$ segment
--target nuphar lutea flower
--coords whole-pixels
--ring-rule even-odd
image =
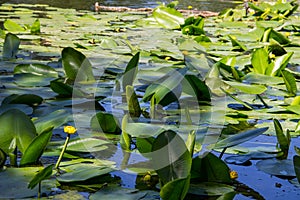
[[[74,134],[76,132],[76,128],[72,126],[65,126],[64,128],[64,132],[70,134]]]

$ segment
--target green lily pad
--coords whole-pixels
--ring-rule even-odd
[[[99,177],[100,182],[101,180],[100,176],[109,174],[110,172],[114,171],[114,169],[109,167],[103,166],[102,167],[91,165],[93,164],[79,164],[74,166],[75,170],[74,171],[65,173],[56,178],[58,179],[57,180],[62,183],[82,182],[97,177]],[[67,170],[67,167],[64,167],[65,170]]]
[[[110,143],[108,141],[94,138],[84,138],[86,139],[81,139],[70,142],[68,144],[66,151],[73,152],[95,152],[103,150],[109,148],[105,145]]]
[[[99,200],[97,199],[106,200],[118,199],[123,200],[131,200],[142,199],[148,194],[145,192],[139,192],[138,190],[134,189],[129,189],[112,186],[108,186],[103,188],[97,192],[91,195],[90,195],[89,199],[94,200]]]
[[[16,199],[28,198],[37,195],[37,191],[36,190],[32,190],[27,188],[29,182],[35,174],[35,173],[43,168],[39,167],[26,167],[24,168],[8,168],[3,171],[0,172],[0,179],[6,181],[1,181],[0,184],[1,191],[0,196],[0,198],[7,199],[13,198]]]
[[[286,177],[294,177],[296,176],[293,165],[293,161],[288,159],[289,160],[281,160],[273,159],[270,159],[266,160],[258,161],[256,165],[258,169],[266,173],[277,176]]]

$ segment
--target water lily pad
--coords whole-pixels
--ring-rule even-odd
[[[35,173],[43,168],[39,167],[27,167],[25,168],[8,168],[1,172],[0,173],[0,179],[2,180],[6,180],[0,182],[1,193],[0,194],[0,198],[8,199],[13,198],[18,199],[32,197],[36,195],[37,191],[36,190],[32,190],[27,188],[29,182],[35,174]]]
[[[114,171],[114,169],[109,167],[103,166],[102,167],[91,165],[93,164],[87,164],[83,165],[77,164],[79,165],[74,165],[77,167],[74,171],[65,173],[58,177],[57,178],[58,181],[62,183],[66,183],[79,182],[86,181],[93,178],[103,176],[101,175],[106,175],[113,171]],[[101,178],[99,178],[99,181],[105,182],[105,179],[101,180]],[[67,169],[67,167],[63,168],[66,169]]]
[[[105,145],[110,143],[108,141],[94,138],[84,138],[86,139],[81,139],[70,142],[67,147],[66,151],[73,152],[95,152],[103,150],[109,148]]]
[[[234,187],[229,185],[219,183],[207,182],[202,182],[204,183],[191,184],[190,186],[189,193],[192,194],[203,196],[220,196],[227,193],[232,192],[234,191]]]
[[[256,165],[258,169],[272,175],[284,177],[294,177],[296,176],[293,165],[293,161],[291,160],[282,160],[270,159],[266,160],[258,161]]]
[[[142,199],[148,194],[145,192],[139,192],[138,190],[134,189],[129,189],[112,186],[108,186],[110,187],[105,187],[100,190],[97,192],[91,195],[90,195],[89,199],[94,200],[99,200],[97,199],[106,200],[118,199],[127,200],[131,200]]]

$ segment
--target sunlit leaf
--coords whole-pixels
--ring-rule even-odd
[[[140,109],[140,104],[139,104],[137,96],[134,90],[133,86],[129,85],[127,85],[126,88],[126,97],[129,113],[131,117],[136,118],[140,117],[140,116],[142,112],[141,107]]]
[[[166,106],[172,102],[177,101],[181,93],[181,80],[183,80],[184,76],[187,72],[187,67],[182,69],[172,71],[168,74],[147,87],[146,91],[143,98],[143,101],[149,101],[152,97],[154,95],[156,104],[161,104],[162,106]]]
[[[184,24],[184,19],[181,13],[173,8],[171,8],[160,6],[153,11],[153,15],[157,22],[164,27],[170,29],[176,29],[180,28],[180,24]]]
[[[103,112],[98,112],[91,120],[91,128],[94,130],[102,131],[105,133],[114,133],[119,134],[121,131],[119,123],[115,117],[112,114]]]
[[[188,191],[190,183],[190,176],[186,177],[188,178],[182,178],[171,181],[166,184],[161,188],[160,195],[162,199],[167,200],[171,200],[175,199],[182,200],[184,199]]]
[[[122,120],[122,132],[120,140],[120,144],[122,148],[126,150],[130,150],[131,148],[131,137],[126,131],[126,127],[128,123],[128,115],[125,115]]]
[[[50,140],[52,135],[52,131],[53,127],[51,127],[47,130],[46,130],[39,135],[35,137],[26,149],[22,156],[21,160],[20,161],[20,166],[23,166],[33,164],[38,164],[39,159],[43,153]]]
[[[68,144],[66,151],[73,152],[95,152],[107,149],[107,147],[106,145],[110,143],[108,141],[94,138],[83,138],[85,139],[81,139],[70,142]]]
[[[63,174],[58,177],[57,178],[58,181],[62,183],[80,182],[85,181],[86,181],[92,178],[99,177],[99,182],[102,179],[100,178],[102,175],[106,175],[111,172],[115,170],[114,169],[109,167],[103,166],[102,167],[91,165],[93,164],[86,164],[84,165],[78,165],[78,167],[74,171],[66,173]],[[102,181],[104,181],[105,182],[104,178]],[[63,168],[66,169],[66,168],[67,167]]]
[[[56,128],[66,123],[67,122],[70,115],[70,113],[65,110],[57,110],[44,116],[39,117],[38,119],[34,120],[34,123],[38,134],[42,133],[42,132],[50,127],[52,127]]]
[[[264,85],[260,85],[248,84],[238,82],[230,81],[223,81],[227,84],[243,92],[250,94],[261,94],[267,90],[267,89]]]
[[[39,76],[49,77],[53,77],[57,78],[58,76],[58,72],[54,69],[51,67],[47,65],[41,64],[34,63],[30,64],[21,64],[17,65],[14,69],[14,74],[28,73]]]
[[[140,51],[133,56],[127,65],[123,76],[122,85],[124,90],[125,90],[127,85],[132,85],[134,81],[138,71],[138,64],[140,55]]]
[[[274,66],[270,75],[273,76],[280,75],[280,72],[285,69],[294,53],[295,52],[290,52],[286,54],[276,58],[274,62]]]
[[[205,82],[200,80],[199,78],[194,75],[185,75],[182,83],[183,89],[184,92],[194,97],[197,97],[197,100],[200,101],[211,101],[211,95],[209,89],[205,83]]]
[[[281,71],[282,76],[286,86],[287,90],[291,95],[295,96],[297,92],[297,86],[295,77],[289,72],[285,70],[283,71]]]
[[[0,146],[3,151],[8,154],[14,152],[14,151],[17,146],[19,150],[23,153],[24,153],[27,148],[35,137],[36,135],[36,130],[32,122],[28,116],[21,111],[16,109],[12,109],[5,112],[0,115],[0,126],[2,131],[0,133]]]
[[[152,160],[154,168],[159,176],[161,180],[164,185],[171,181],[173,181],[177,179],[186,178],[189,176],[191,167],[192,161],[191,155],[184,142],[181,138],[175,131],[167,130],[160,134],[154,141],[152,147]]]
[[[194,180],[198,182],[212,182],[227,183],[231,183],[231,180],[229,172],[230,170],[226,163],[219,158],[214,155],[215,154],[209,153],[204,157],[197,157],[193,158],[192,165],[191,173],[192,175],[192,180]]]
[[[6,30],[12,32],[23,32],[25,30],[24,27],[23,27],[17,23],[9,19],[8,19],[6,20],[5,20],[3,25]]]
[[[92,69],[92,66],[89,60],[80,52],[70,47],[68,47],[63,49],[62,54],[62,62],[63,68],[65,71],[66,75],[70,80],[83,81],[93,81],[95,80]]]
[[[37,18],[31,26],[30,29],[31,34],[40,34],[41,32],[40,24],[40,20],[38,19]]]

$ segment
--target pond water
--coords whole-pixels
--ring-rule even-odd
[[[18,4],[22,3],[31,4],[48,4],[55,7],[70,8],[83,9],[88,10],[92,9],[94,4],[97,0],[84,0],[86,1],[78,0],[68,0],[64,1],[58,0],[47,0],[49,1],[41,0],[0,0],[0,4],[7,3],[11,3]],[[179,7],[183,9],[188,7],[190,5],[199,10],[220,11],[226,8],[234,7],[243,1],[231,0],[191,0],[185,1],[181,0],[183,1],[179,1]],[[148,1],[148,0],[103,0],[99,1],[101,5],[110,6],[118,6],[139,7],[154,7],[158,6],[157,1],[153,0]]]

